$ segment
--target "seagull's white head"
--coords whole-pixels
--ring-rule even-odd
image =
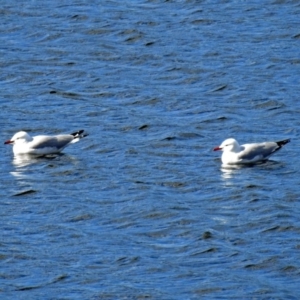
[[[223,143],[219,146],[214,148],[213,150],[216,151],[220,150],[225,152],[238,152],[240,148],[239,144],[238,143],[235,139],[231,138],[229,138],[222,142]]]
[[[23,143],[27,142],[32,141],[32,137],[27,133],[23,131],[19,131],[21,132],[16,133],[11,139],[6,141],[4,144],[12,144],[14,145]]]

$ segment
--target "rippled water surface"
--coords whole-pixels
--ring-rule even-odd
[[[31,135],[69,133],[84,128],[90,135],[80,142],[67,148],[62,155],[46,158],[14,158],[10,147],[3,144],[1,157],[0,222],[0,299],[291,299],[299,299],[300,251],[299,123],[300,103],[300,6],[298,1],[81,1],[42,1],[3,1],[0,11],[0,40],[1,134],[4,142],[19,130],[27,130]],[[254,166],[231,169],[222,168],[219,153],[210,151],[227,137],[235,137],[240,143],[291,138],[292,142],[274,155],[270,162]]]

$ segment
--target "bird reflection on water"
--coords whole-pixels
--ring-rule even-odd
[[[242,170],[240,169],[245,168],[245,166],[239,165],[226,165],[222,164],[220,169],[222,173],[221,175],[222,179],[227,180],[234,178],[234,176],[238,174],[239,170]]]
[[[247,164],[234,165],[230,165],[222,164],[220,169],[222,173],[221,175],[224,180],[233,179],[234,177],[242,172],[242,170],[246,170],[245,171],[250,169],[257,168],[260,170],[262,169],[269,170],[276,168],[277,168],[283,165],[283,164],[284,163],[273,160],[268,160],[259,162],[255,163]]]
[[[60,154],[42,156],[32,155],[24,154],[26,155],[15,155],[12,162],[13,166],[13,170],[9,173],[16,179],[16,184],[14,185],[18,188],[13,192],[19,195],[21,189],[21,195],[25,191],[31,190],[35,191],[41,189],[40,185],[44,187],[49,185],[49,181],[44,181],[44,176],[51,174],[51,176],[60,176],[65,172],[70,170],[75,170],[78,163],[77,158],[63,153],[58,153]]]
[[[41,156],[26,154],[18,154],[20,155],[15,155],[13,161],[13,165],[20,168],[23,167],[25,167],[33,164],[40,163],[40,162],[54,159],[58,156],[62,156],[64,154],[47,155]]]
[[[28,180],[30,180],[37,176],[33,175],[34,169],[30,168],[34,165],[50,160],[52,160],[58,156],[59,155],[47,156],[40,156],[25,154],[21,154],[23,155],[15,155],[12,162],[15,168],[15,170],[10,172],[11,175],[15,177],[18,181],[18,185],[24,186],[24,185],[28,186]]]

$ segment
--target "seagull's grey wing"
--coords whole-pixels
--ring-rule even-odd
[[[241,160],[251,161],[254,160],[261,160],[266,159],[273,153],[281,148],[282,147],[275,142],[266,142],[264,143],[250,144],[246,144],[241,146],[242,150],[238,155],[238,158]]]
[[[68,144],[75,138],[71,135],[58,135],[56,136],[38,136],[34,137],[32,142],[31,143],[30,147],[34,149],[51,148],[59,149],[64,148]]]

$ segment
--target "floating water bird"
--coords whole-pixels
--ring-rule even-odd
[[[238,164],[249,164],[264,161],[268,159],[274,153],[282,148],[282,146],[290,142],[290,139],[288,139],[276,142],[253,143],[241,145],[233,138],[229,138],[224,141],[220,146],[214,148],[213,151],[219,151],[217,150],[223,151],[222,158],[221,157],[223,165]]]
[[[72,144],[77,142],[88,134],[84,134],[84,130],[80,130],[71,134],[65,134],[49,136],[50,135],[42,135],[31,137],[27,132],[23,131],[17,132],[11,139],[6,141],[4,144],[13,144],[13,151],[15,155],[21,154],[25,154],[44,155],[53,154],[61,152],[61,151],[70,144]]]

